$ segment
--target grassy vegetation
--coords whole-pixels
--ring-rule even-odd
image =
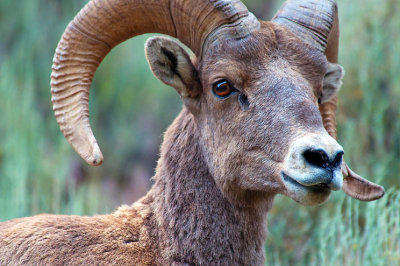
[[[135,188],[148,186],[139,180],[147,180],[153,173],[162,133],[179,111],[181,103],[174,90],[163,85],[153,77],[144,59],[143,44],[147,36],[140,36],[117,47],[107,57],[97,73],[92,87],[90,108],[92,125],[106,158],[103,166],[96,168],[86,166],[73,152],[59,131],[51,109],[49,79],[53,53],[62,32],[68,22],[86,1],[82,0],[34,0],[24,1],[2,0],[0,6],[0,221],[44,212],[87,215],[109,212],[121,203],[130,204],[140,193]],[[398,0],[359,0],[349,1],[339,0],[341,27],[340,61],[346,70],[344,85],[339,96],[338,127],[339,141],[346,150],[345,158],[357,172],[390,189],[383,199],[370,203],[362,203],[347,197],[341,192],[336,192],[327,204],[317,207],[303,207],[282,196],[278,196],[274,207],[269,216],[269,237],[266,244],[268,265],[400,265],[400,178],[400,75],[400,21]],[[248,0],[249,6],[256,9],[260,1]]]
[[[277,206],[269,215],[269,235],[266,246],[267,258],[267,265],[380,265],[400,265],[400,193],[390,189],[380,201],[365,203],[356,201],[347,197],[342,194],[336,195],[325,205],[306,209],[298,208],[287,199],[279,198]]]

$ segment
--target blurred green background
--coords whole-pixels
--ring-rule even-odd
[[[88,215],[110,212],[121,204],[130,204],[143,195],[151,185],[150,178],[153,174],[163,133],[181,108],[180,99],[173,89],[164,85],[152,76],[144,57],[144,41],[151,35],[139,36],[120,45],[107,56],[97,72],[91,90],[90,108],[92,127],[105,156],[105,163],[99,167],[89,167],[75,154],[61,134],[52,112],[49,82],[53,53],[66,25],[87,1],[81,0],[1,0],[0,5],[0,221],[46,212],[53,213]],[[274,207],[268,216],[269,236],[266,245],[268,265],[400,265],[400,142],[400,15],[400,3],[396,0],[338,0],[341,27],[340,62],[346,69],[344,85],[339,94],[338,123],[339,141],[346,150],[345,158],[353,169],[375,182],[385,186],[387,192],[384,198],[376,202],[364,203],[345,197],[344,192],[336,192],[326,204],[318,207],[304,207],[282,196],[277,196]],[[259,17],[269,20],[282,1],[247,0],[243,2]]]

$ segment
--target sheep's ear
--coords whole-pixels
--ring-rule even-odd
[[[343,68],[340,64],[332,63],[328,62],[327,71],[324,77],[323,84],[323,88],[322,93],[320,97],[320,102],[322,103],[326,102],[332,98],[332,97],[336,96],[341,87],[343,83],[342,80],[344,76],[345,73]]]
[[[367,180],[355,173],[349,168],[344,161],[342,164],[342,172],[344,179],[342,190],[348,195],[356,199],[363,201],[371,201],[376,200],[380,198],[385,194],[385,190],[382,186],[375,184]]]
[[[179,43],[169,38],[163,37],[152,37],[146,41],[145,47],[145,51],[148,62],[153,73],[157,78],[166,84],[175,88],[186,104],[200,95],[201,87],[197,71],[187,52],[183,49]]]

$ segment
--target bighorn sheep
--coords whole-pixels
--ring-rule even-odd
[[[67,27],[56,50],[51,78],[52,101],[56,118],[65,137],[80,156],[90,164],[99,166],[103,158],[89,125],[88,96],[92,78],[101,61],[113,47],[134,36],[145,33],[158,32],[175,37],[188,46],[198,58],[190,57],[179,43],[164,37],[150,38],[146,44],[146,53],[151,69],[157,78],[176,89],[183,101],[183,110],[166,132],[152,188],[142,199],[130,206],[121,207],[113,214],[88,217],[53,215],[41,215],[0,223],[0,265],[31,264],[87,264],[182,265],[262,265],[264,260],[264,243],[266,236],[266,215],[276,194],[283,194],[302,204],[315,205],[326,201],[331,191],[342,188],[348,195],[361,200],[372,200],[382,197],[384,189],[356,175],[342,161],[343,150],[336,140],[336,93],[341,84],[343,69],[337,64],[338,42],[338,23],[336,3],[332,0],[288,0],[270,22],[260,21],[238,0],[91,0]]]

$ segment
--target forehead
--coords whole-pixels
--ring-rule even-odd
[[[214,45],[205,51],[200,62],[200,72],[207,76],[217,72],[225,71],[230,72],[236,72],[237,75],[248,75],[260,70],[270,70],[269,66],[283,65],[272,63],[280,62],[287,67],[301,74],[307,79],[311,81],[320,80],[326,72],[326,67],[327,63],[326,58],[320,51],[304,43],[290,32],[282,27],[271,22],[263,22],[259,31],[255,32],[249,37],[239,40],[227,40]]]

